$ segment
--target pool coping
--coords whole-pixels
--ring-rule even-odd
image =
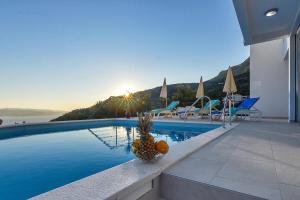
[[[12,128],[23,127],[27,127],[41,125],[50,125],[63,124],[82,123],[94,122],[107,121],[116,121],[118,120],[123,121],[127,121],[136,120],[139,118],[135,117],[131,117],[133,118],[111,118],[97,119],[79,120],[59,121],[39,122],[34,123],[16,124],[4,125],[0,126],[0,130],[3,129]],[[173,119],[174,118],[154,118],[153,121],[162,122],[168,122],[187,123],[192,123],[211,124],[217,124],[221,125],[223,123],[219,121],[216,121],[210,120],[208,121],[201,121],[201,119],[200,119],[196,121],[192,121],[188,119],[185,120],[177,118]]]
[[[220,127],[212,130],[177,144],[173,145],[169,152],[163,158],[158,161],[152,162],[150,163],[135,159],[95,174],[76,181],[39,195],[30,199],[41,199],[131,199],[140,197],[145,193],[141,192],[147,184],[151,186],[152,180],[156,178],[166,169],[207,144],[224,134],[238,125],[238,123],[234,123],[230,126],[226,124],[226,128]],[[165,122],[190,123],[207,124],[207,121],[198,121],[160,120],[156,120],[154,121]],[[118,120],[133,120],[131,119],[115,119]],[[113,119],[102,119],[105,120],[115,120]],[[221,123],[212,123],[216,125]]]
[[[47,125],[64,124],[80,123],[84,122],[88,123],[89,122],[108,121],[120,120],[123,119],[124,121],[124,118],[106,118],[104,119],[96,119],[80,120],[76,120],[62,121],[58,121],[40,122],[31,123],[19,124],[14,124],[4,125],[0,126],[0,130],[3,129],[9,128],[24,127],[30,126],[43,125]]]

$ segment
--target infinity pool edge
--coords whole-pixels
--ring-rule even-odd
[[[135,159],[95,174],[68,184],[47,192],[34,197],[31,199],[129,199],[138,198],[147,191],[151,189],[152,181],[161,174],[161,172],[169,167],[192,153],[238,125],[237,123],[233,123],[230,127],[228,124],[225,128],[221,127],[212,130],[172,146],[169,153],[160,160],[152,163],[146,163]],[[155,120],[156,122],[185,123],[202,124],[207,122],[188,121],[168,120]],[[104,119],[107,120],[128,120],[126,119]],[[214,124],[221,124],[219,123],[211,123]]]

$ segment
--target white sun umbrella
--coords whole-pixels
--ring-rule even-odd
[[[196,98],[204,97],[204,86],[202,76],[201,76],[199,85],[198,86],[197,93],[196,94]]]
[[[225,92],[229,94],[237,92],[237,89],[233,74],[231,67],[229,65],[228,71],[227,69],[227,74],[223,90],[223,92]]]
[[[202,76],[201,76],[197,91],[196,96],[197,100],[199,98],[203,98],[205,96],[204,93],[204,86]],[[203,99],[201,99],[201,105],[203,108]]]
[[[166,103],[166,108],[167,106],[167,91],[166,78],[164,78],[163,86],[162,86],[161,90],[160,97],[165,99]]]
[[[237,89],[233,74],[231,67],[229,65],[228,71],[227,69],[227,74],[223,90],[223,92],[227,93],[226,98],[226,102],[228,99],[228,95],[232,94],[233,93],[237,92]],[[229,99],[229,113],[230,125],[231,123],[231,99]],[[224,108],[225,110],[225,105]],[[225,121],[225,116],[224,119]]]

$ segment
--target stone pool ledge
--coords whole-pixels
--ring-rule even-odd
[[[133,160],[106,170],[87,177],[63,186],[37,196],[30,198],[35,200],[42,199],[94,199],[104,199],[115,200],[124,199],[129,200],[136,199],[148,192],[153,188],[153,183],[155,178],[159,177],[162,171],[189,155],[197,150],[233,128],[239,124],[235,123],[230,126],[226,126],[226,128],[220,127],[172,146],[168,154],[164,156],[161,160],[149,164],[139,160]]]

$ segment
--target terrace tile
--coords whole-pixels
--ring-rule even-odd
[[[266,199],[281,199],[285,200],[296,199],[300,199],[300,124],[268,121],[261,122],[243,122],[238,126],[228,132],[195,152],[188,157],[164,171],[165,175],[171,174],[175,176],[203,184],[222,188],[226,191],[234,191],[254,196],[254,197]],[[213,176],[210,182],[207,181]]]
[[[195,181],[206,182],[204,183],[209,183],[220,169],[223,166],[224,162],[216,160],[191,157],[188,157],[183,161],[176,164],[176,167],[170,169],[166,171],[166,173],[184,178]],[[201,176],[195,176],[195,174],[201,174]]]
[[[280,184],[280,186],[282,197],[283,200],[293,200],[300,199],[300,187],[292,186],[293,185]]]
[[[277,177],[275,168],[274,163],[273,161],[264,161],[248,159],[240,158],[236,157],[234,158],[229,160],[219,172],[218,171],[217,177],[220,177],[235,181],[238,183],[244,183],[244,182],[256,184],[269,187],[272,188],[279,188],[279,186],[277,182]]]
[[[280,191],[278,188],[270,187],[266,187],[265,185],[259,184],[253,181],[243,180],[245,181],[240,181],[232,180],[220,177],[215,177],[211,183],[211,185],[212,185],[231,190],[240,192],[246,194],[256,196],[258,196],[262,198],[276,200],[280,200],[281,198]]]

